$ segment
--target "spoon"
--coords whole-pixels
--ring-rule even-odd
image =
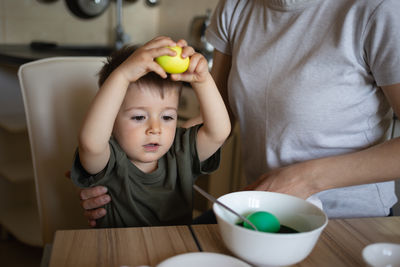
[[[255,225],[251,222],[244,216],[236,212],[224,204],[219,201],[214,197],[206,192],[198,186],[194,184],[193,187],[194,189],[210,201],[217,204],[232,213],[239,217],[239,218],[247,223],[256,231],[258,231]]]

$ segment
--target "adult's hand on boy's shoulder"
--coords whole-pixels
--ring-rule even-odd
[[[88,220],[89,225],[92,227],[96,227],[96,220],[101,218],[106,215],[106,210],[102,207],[111,201],[111,197],[107,194],[107,188],[103,186],[96,186],[90,188],[80,189],[78,194],[81,200],[81,205],[84,210],[84,215]],[[71,172],[67,171],[65,174],[66,177],[70,179],[71,177]]]
[[[88,220],[90,226],[95,228],[96,224],[96,220],[105,216],[107,211],[102,207],[111,201],[111,197],[107,194],[107,188],[103,186],[94,186],[96,187],[81,189],[79,194],[81,201],[81,205],[85,211],[84,210],[84,215]]]

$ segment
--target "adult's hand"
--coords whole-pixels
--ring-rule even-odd
[[[316,178],[312,177],[314,176],[312,164],[311,162],[305,162],[291,165],[273,170],[260,176],[258,180],[244,188],[244,190],[248,190],[269,191],[283,193],[295,196],[306,199],[313,194],[319,191],[316,186]]]
[[[111,197],[107,194],[107,188],[103,186],[96,186],[96,187],[81,189],[79,194],[81,201],[81,205],[85,211],[84,212],[84,216],[87,217],[90,226],[95,228],[96,224],[96,220],[106,215],[106,211],[103,206],[111,201]]]

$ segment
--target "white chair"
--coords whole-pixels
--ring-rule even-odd
[[[39,60],[22,65],[19,70],[18,75],[23,97],[34,170],[34,175],[42,235],[44,244],[52,243],[55,231],[61,229],[70,229],[87,228],[87,221],[84,217],[77,191],[70,180],[66,178],[65,173],[71,168],[74,152],[77,146],[77,136],[84,115],[91,101],[98,89],[97,82],[97,74],[106,58],[99,57],[59,57]]]

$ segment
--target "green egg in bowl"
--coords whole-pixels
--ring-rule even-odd
[[[288,232],[276,231],[278,232],[265,232],[252,230],[242,226],[239,218],[235,215],[216,204],[213,205],[213,210],[216,216],[220,233],[225,245],[234,255],[251,264],[257,266],[285,266],[298,263],[305,259],[311,252],[328,222],[327,216],[323,210],[305,200],[292,196],[279,193],[260,191],[241,191],[224,195],[218,198],[218,200],[240,214],[246,216],[259,211],[267,212],[274,215],[278,220],[281,228],[285,228],[293,230]]]

